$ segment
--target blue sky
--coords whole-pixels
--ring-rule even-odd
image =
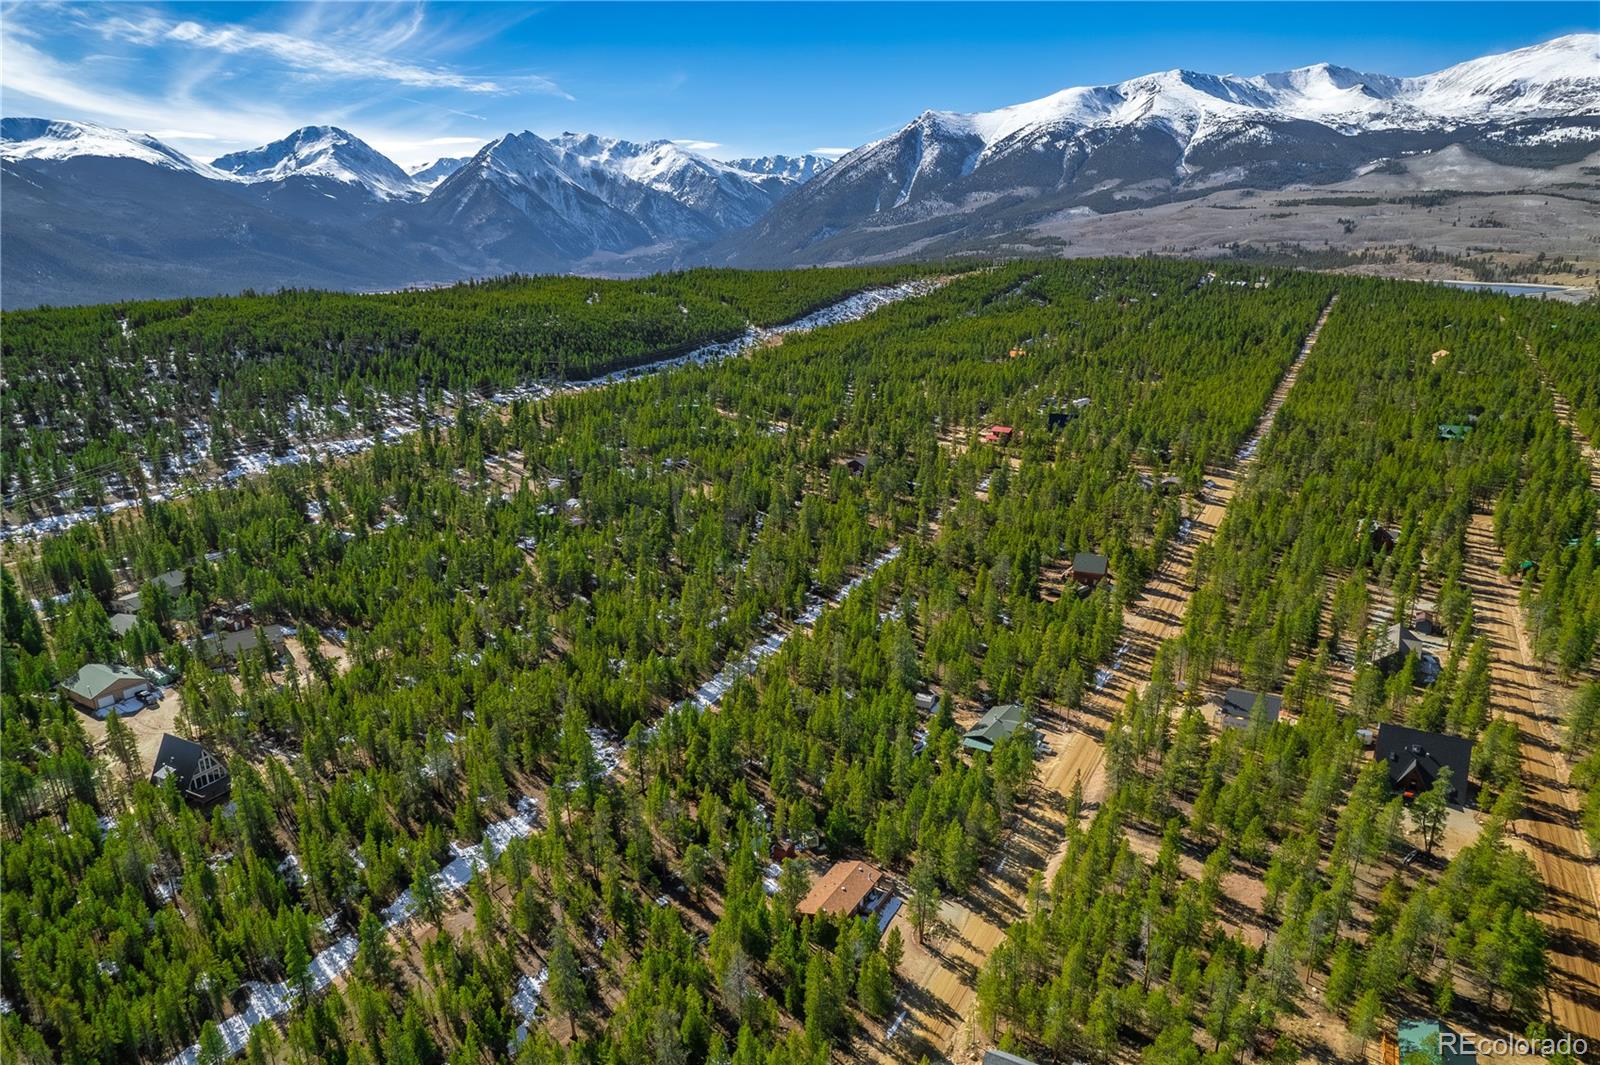
[[[266,142],[307,123],[341,124],[407,166],[471,150],[506,131],[585,131],[637,139],[677,139],[716,157],[849,148],[892,132],[925,108],[972,111],[1034,99],[1068,86],[1105,83],[1172,67],[1249,75],[1325,61],[1397,75],[1422,74],[1472,57],[1600,27],[1600,5],[1523,3],[987,4],[384,4],[214,3],[78,5],[31,0],[0,5],[0,108],[6,114],[78,119],[152,132],[199,159]]]

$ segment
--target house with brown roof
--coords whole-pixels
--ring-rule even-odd
[[[822,913],[834,916],[848,916],[860,912],[867,901],[875,892],[883,878],[882,872],[862,860],[838,861],[815,883],[795,908],[799,914],[811,916]]]

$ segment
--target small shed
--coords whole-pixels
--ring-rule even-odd
[[[853,476],[858,476],[864,473],[868,467],[869,461],[868,456],[864,454],[853,454],[841,458],[838,463],[843,467]]]

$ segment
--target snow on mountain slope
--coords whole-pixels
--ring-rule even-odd
[[[784,198],[749,231],[730,235],[711,255],[717,262],[776,263],[847,260],[907,244],[926,249],[932,240],[990,240],[997,227],[1023,225],[1031,214],[1081,207],[1112,212],[1220,186],[1275,188],[1295,182],[1318,184],[1341,180],[1363,167],[1458,145],[1489,161],[1537,150],[1538,165],[1557,165],[1600,148],[1600,34],[1577,34],[1409,79],[1323,63],[1249,78],[1172,69],[1109,85],[1074,87],[1028,102],[983,112],[926,111],[890,136],[858,148]]]
[[[190,172],[210,179],[227,180],[229,176],[174,149],[149,135],[83,122],[20,117],[0,119],[0,159],[62,161],[77,158],[125,158],[172,170]]]
[[[551,141],[565,156],[569,171],[603,170],[658,191],[711,220],[717,229],[746,226],[764,214],[776,196],[758,177],[721,162],[705,158],[667,140],[640,143],[594,135],[567,132]]]
[[[1309,120],[1347,130],[1372,127],[1418,129],[1464,122],[1482,122],[1600,114],[1600,34],[1574,34],[1516,51],[1476,59],[1415,79],[1365,73],[1325,63],[1251,78],[1173,70],[1142,76],[1112,85],[1069,88],[1036,100],[977,114],[928,111],[945,130],[975,134],[989,145],[1029,128],[1046,125],[1101,126],[1161,122],[1178,134],[1191,135],[1204,124],[1231,119]]]
[[[811,154],[792,156],[778,154],[759,157],[747,157],[723,161],[726,165],[744,173],[763,178],[776,178],[790,185],[802,184],[827,168],[832,161],[827,158]]]
[[[685,210],[669,198],[604,168],[586,166],[540,136],[527,131],[495,139],[430,193],[425,202],[435,217],[453,224],[460,222],[510,232],[530,222],[545,229],[562,254],[580,258],[596,251],[619,252],[651,243],[660,235],[652,224],[663,211]]]
[[[471,157],[443,157],[430,163],[414,167],[409,175],[414,184],[423,189],[430,190],[453,174],[469,161]]]
[[[665,269],[698,263],[765,265],[858,261],[889,255],[965,254],[1082,210],[1110,214],[1225,189],[1334,184],[1366,172],[1453,150],[1489,166],[1546,170],[1579,165],[1600,149],[1600,34],[1576,34],[1413,78],[1366,72],[1326,63],[1249,77],[1169,70],[1106,85],[1065,89],[1040,99],[980,113],[926,111],[892,135],[858,148],[833,164],[808,156],[713,160],[669,140],[631,141],[574,133],[548,140],[531,133],[510,134],[485,146],[469,160],[441,159],[409,174],[346,130],[314,125],[259,148],[200,163],[150,136],[85,123],[11,117],[0,132],[8,276],[40,278],[39,300],[55,285],[76,297],[313,283],[382,287],[420,280],[520,271]],[[89,219],[93,250],[62,256],[63,220]],[[138,285],[116,278],[137,270]]]
[[[319,177],[364,188],[379,200],[403,200],[419,198],[422,188],[396,164],[347,131],[331,126],[306,126],[282,139],[254,149],[228,154],[213,160],[212,166],[250,182],[279,181],[296,176]]]
[[[1529,47],[1465,62],[1430,75],[1402,82],[1404,94],[1411,104],[1423,112],[1458,121],[1490,121],[1518,118],[1600,115],[1600,33],[1572,34]]]

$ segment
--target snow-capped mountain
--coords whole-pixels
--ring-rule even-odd
[[[519,252],[566,263],[600,252],[618,253],[657,242],[650,224],[665,215],[680,223],[688,211],[670,198],[601,167],[585,166],[550,142],[530,132],[506,135],[490,143],[429,194],[422,209],[431,223],[478,234],[486,250],[507,262]]]
[[[0,159],[61,162],[73,159],[124,159],[219,180],[225,179],[225,175],[148,135],[82,122],[21,117],[0,119]]]
[[[297,177],[320,178],[362,188],[380,200],[418,199],[424,190],[393,161],[347,131],[331,126],[306,126],[280,140],[252,149],[223,155],[212,161],[212,167],[248,182],[275,182]]]
[[[765,188],[755,176],[729,165],[698,155],[666,139],[644,143],[567,132],[553,140],[573,168],[611,171],[664,194],[710,220],[719,229],[743,227],[755,221],[769,209],[781,190]]]
[[[1531,145],[1577,157],[1600,148],[1600,34],[1579,34],[1406,79],[1325,64],[1250,77],[1171,70],[1108,85],[1070,88],[1033,101],[975,114],[928,110],[891,136],[854,150],[784,200],[748,232],[730,236],[715,256],[720,261],[755,263],[846,259],[889,252],[899,243],[927,248],[930,230],[955,243],[993,229],[992,220],[1003,212],[1009,226],[1077,205],[1110,212],[1226,186],[1275,187],[1294,181],[1330,183],[1381,160],[1458,144],[1486,157],[1522,155]]]
[[[509,254],[514,233],[524,248],[566,258],[611,257],[633,253],[657,255],[663,250],[701,243],[759,219],[793,184],[778,176],[755,174],[706,158],[666,140],[641,143],[572,131],[548,140],[526,130],[494,140],[428,193],[424,213],[441,224],[466,225],[494,234],[489,244]]]
[[[1090,212],[1105,215],[1233,190],[1328,184],[1430,158],[1516,170],[1519,189],[1533,171],[1583,164],[1600,149],[1600,34],[1577,34],[1413,78],[1366,72],[1325,63],[1253,77],[1170,70],[1107,85],[1065,89],[1036,100],[980,113],[927,110],[895,133],[830,162],[813,156],[774,156],[716,161],[669,140],[631,141],[573,132],[548,139],[526,131],[493,139],[469,159],[444,158],[408,173],[357,137],[333,126],[310,126],[261,147],[200,163],[151,136],[80,122],[8,117],[0,130],[5,300],[8,306],[302,285],[373,289],[514,271],[592,270],[619,273],[702,264],[775,265],[982,252]]]
[[[430,190],[453,174],[469,161],[471,157],[442,157],[430,163],[415,167],[409,173],[410,178],[418,187]]]
[[[779,154],[757,157],[750,157],[728,160],[724,163],[736,170],[763,178],[773,178],[790,185],[803,184],[832,163],[830,159],[812,154],[793,156]]]

